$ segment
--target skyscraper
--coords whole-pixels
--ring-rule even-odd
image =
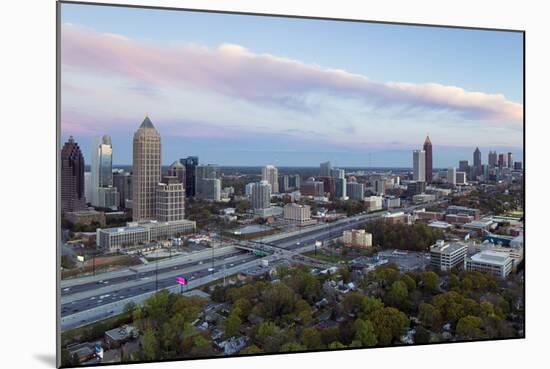
[[[132,174],[121,169],[114,171],[113,178],[113,183],[117,190],[119,195],[119,208],[127,208],[131,205],[132,195]]]
[[[61,209],[62,213],[84,210],[86,209],[84,181],[84,158],[78,145],[72,136],[64,145],[61,151]]]
[[[365,191],[365,187],[363,183],[358,183],[354,181],[352,182],[348,182],[346,185],[346,193],[350,200],[363,201],[365,197],[364,195]]]
[[[283,176],[279,176],[278,181],[279,187],[279,191],[282,193],[288,192],[290,190],[289,181],[289,176],[287,175],[281,175]]]
[[[481,153],[477,146],[473,154],[473,172],[474,178],[482,174],[482,168]]]
[[[459,170],[464,172],[468,172],[469,170],[469,164],[468,160],[460,160],[459,163]]]
[[[185,167],[181,162],[180,160],[176,160],[169,166],[168,171],[168,176],[177,177],[179,181],[183,184],[185,190],[186,184],[186,171]]]
[[[253,210],[265,209],[270,207],[270,203],[271,187],[268,181],[263,180],[259,182],[256,182],[252,188],[251,201],[251,206]]]
[[[262,169],[262,179],[263,181],[267,181],[271,186],[271,193],[279,193],[278,182],[278,170],[275,166],[271,165],[268,165],[263,168]]]
[[[116,209],[119,205],[119,194],[113,182],[112,163],[112,141],[109,135],[98,136],[93,139],[91,151],[91,202],[93,206]]]
[[[185,169],[185,179],[186,197],[194,197],[196,193],[196,178],[195,169],[197,165],[198,167],[199,162],[199,158],[196,156],[188,156],[190,157],[180,159],[180,162],[184,165]]]
[[[155,219],[156,205],[156,190],[161,178],[161,137],[147,115],[134,135],[133,145],[133,220],[136,221]]]
[[[497,166],[497,155],[496,151],[489,151],[488,158],[488,164],[489,168],[493,168]]]
[[[449,167],[447,173],[447,179],[448,183],[454,186],[455,184],[456,186],[456,172],[457,174],[456,168],[452,167]]]
[[[425,182],[426,180],[426,155],[425,151],[421,150],[413,150],[413,180]]]
[[[424,143],[423,148],[424,153],[425,151],[425,181],[429,183],[431,183],[431,182],[433,178],[433,165],[432,148],[432,144],[430,139],[429,136],[427,136]]]
[[[344,178],[345,176],[345,171],[346,170],[342,169],[335,168],[331,170],[331,176],[335,178]]]
[[[331,175],[331,171],[332,169],[330,161],[326,161],[328,162],[320,163],[320,177],[330,177]]]
[[[502,168],[507,167],[507,155],[503,153],[502,154],[498,154],[498,164],[499,168]]]
[[[347,182],[345,177],[340,177],[342,178],[337,178],[335,179],[336,183],[336,191],[335,198],[343,200],[347,199]]]
[[[214,164],[210,164],[206,165],[199,165],[195,167],[195,197],[210,200],[216,201],[220,201],[221,195],[221,182],[218,178],[218,166]]]
[[[507,155],[507,164],[509,168],[512,168],[513,166],[513,157],[511,152],[508,152]]]

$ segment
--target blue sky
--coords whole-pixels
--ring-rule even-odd
[[[228,165],[315,165],[324,160],[347,166],[410,166],[411,150],[421,145],[428,132],[434,145],[434,165],[443,167],[454,164],[478,146],[484,151],[491,149],[513,152],[516,158],[521,159],[522,149],[523,50],[521,33],[267,17],[62,4],[62,139],[73,134],[84,150],[86,157],[91,136],[108,133],[113,137],[114,162],[131,163],[131,136],[147,112],[163,137],[163,163],[189,155],[198,155],[202,161]]]

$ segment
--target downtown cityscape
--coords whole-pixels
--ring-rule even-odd
[[[496,93],[470,92],[455,86],[469,78],[446,85],[372,81],[364,76],[291,59],[301,53],[290,47],[286,57],[274,56],[278,43],[275,37],[272,50],[255,53],[233,43],[211,48],[206,36],[196,36],[195,44],[170,44],[159,32],[146,41],[117,29],[96,31],[121,11],[136,12],[118,27],[139,24],[141,9],[101,9],[87,14],[103,21],[78,27],[82,5],[64,5],[62,32],[63,94],[59,179],[60,195],[60,314],[62,366],[153,361],[515,338],[524,338],[524,199],[523,108],[509,86],[495,84]],[[173,28],[189,16],[189,35],[193,18],[213,18],[230,15],[176,12]],[[284,21],[292,28],[305,20],[265,20],[274,33]],[[326,64],[338,60],[312,49]],[[368,25],[380,38],[376,27],[397,27],[392,25]],[[445,35],[460,45],[462,36]],[[472,91],[494,90],[481,84]],[[246,41],[253,45],[256,37],[250,33]],[[114,44],[127,54],[116,55]]]

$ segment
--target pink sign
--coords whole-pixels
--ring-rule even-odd
[[[176,280],[177,283],[180,284],[185,285],[187,282],[185,278],[183,277],[177,277]]]

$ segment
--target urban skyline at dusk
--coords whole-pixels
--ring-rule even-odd
[[[175,158],[196,154],[206,162],[228,165],[257,166],[271,163],[281,166],[315,166],[321,161],[330,160],[339,167],[410,167],[410,154],[428,133],[434,144],[434,167],[446,167],[470,156],[478,144],[485,162],[489,151],[512,152],[516,160],[523,160],[522,69],[522,37],[520,33],[483,31],[470,38],[465,30],[359,23],[332,22],[334,31],[323,40],[334,51],[329,53],[315,41],[324,22],[262,17],[262,32],[246,32],[247,28],[254,29],[259,17],[228,16],[224,29],[205,29],[199,24],[214,23],[219,14],[162,11],[163,20],[145,35],[140,30],[146,21],[155,23],[155,11],[144,16],[141,9],[119,9],[106,7],[86,8],[85,18],[80,6],[72,4],[62,9],[62,142],[72,134],[81,146],[86,160],[93,136],[108,134],[113,138],[113,164],[126,165],[131,164],[131,133],[148,112],[163,137],[162,164],[168,166]],[[407,56],[408,68],[400,68],[393,62]],[[300,30],[300,36],[287,40],[287,32]],[[403,37],[415,41],[403,46]],[[460,55],[468,55],[467,62],[461,62]],[[238,30],[229,29],[234,22]],[[490,45],[491,55],[484,52]]]

